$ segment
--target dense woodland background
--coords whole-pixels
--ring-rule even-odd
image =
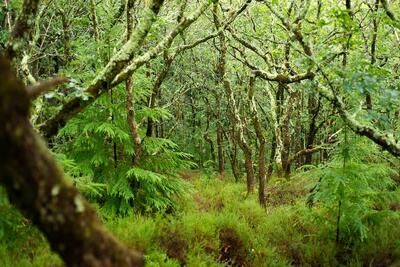
[[[400,261],[400,13],[400,2],[381,0],[307,1],[195,0],[2,0],[0,7],[0,184],[0,266],[173,266],[400,266]]]

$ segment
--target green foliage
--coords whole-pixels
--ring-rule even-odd
[[[17,266],[27,267],[36,266],[60,266],[61,262],[58,256],[51,251],[45,239],[41,234],[39,230],[34,227],[30,221],[23,217],[17,209],[5,202],[0,202],[0,266],[8,267]]]
[[[114,213],[125,215],[133,213],[132,206],[137,211],[145,212],[164,211],[172,210],[178,208],[178,200],[185,197],[190,190],[190,186],[177,178],[170,177],[154,172],[140,168],[131,168],[127,167],[117,173],[109,183],[109,189],[105,205],[103,209],[104,214],[112,215]]]
[[[227,45],[226,62],[222,65],[219,35],[183,53],[176,47],[188,45],[216,31],[211,17],[216,14],[209,9],[188,29],[178,34],[169,48],[154,55],[132,75],[134,113],[142,148],[139,166],[133,166],[135,147],[127,121],[127,93],[123,83],[110,88],[118,71],[106,73],[104,66],[113,67],[109,62],[127,42],[125,1],[95,1],[96,22],[88,1],[47,0],[40,3],[37,24],[32,27],[32,39],[21,47],[15,61],[19,74],[23,77],[28,74],[18,64],[21,55],[28,55],[28,70],[37,81],[56,75],[72,77],[68,83],[60,86],[33,101],[32,122],[37,127],[59,111],[65,103],[83,105],[93,97],[84,90],[104,74],[99,96],[71,119],[55,138],[48,140],[56,158],[70,181],[96,206],[110,228],[127,244],[144,251],[149,266],[300,266],[356,266],[389,265],[400,258],[400,222],[399,161],[365,140],[356,138],[347,127],[338,123],[337,114],[349,113],[351,118],[380,132],[391,141],[398,142],[400,123],[399,116],[400,98],[398,21],[389,17],[383,1],[377,1],[377,8],[367,1],[352,3],[351,11],[339,1],[270,1],[275,13],[262,1],[254,1],[227,27],[222,27]],[[244,129],[243,135],[252,150],[254,170],[257,174],[260,141],[256,137],[252,124],[246,95],[250,70],[258,69],[270,74],[267,83],[257,76],[255,96],[259,119],[265,136],[268,154],[277,145],[277,152],[290,159],[298,152],[321,144],[325,148],[304,166],[305,157],[294,158],[290,166],[305,170],[285,179],[268,177],[266,209],[260,207],[254,195],[247,197],[245,185],[233,183],[228,176],[215,177],[215,159],[219,144],[222,151],[226,174],[230,169],[229,156],[235,155],[242,176],[243,158],[238,141],[234,137],[238,124],[227,101],[222,76],[230,83]],[[11,266],[14,255],[20,266],[42,266],[59,264],[59,260],[50,253],[42,235],[9,204],[6,195],[0,188],[0,266]],[[131,55],[120,55],[121,62],[115,64],[123,70],[133,57],[144,55],[158,45],[180,20],[199,6],[198,1],[179,1],[166,1],[147,36]],[[229,21],[244,1],[221,1],[221,22]],[[5,21],[5,2],[0,4],[0,49],[4,48],[10,37]],[[273,81],[275,77],[294,77],[307,71],[315,73],[313,78],[281,87],[283,81]],[[140,29],[145,1],[134,1],[132,20],[135,29]],[[318,89],[324,88],[343,99],[343,107],[323,97]],[[22,0],[9,1],[13,24],[22,7]],[[156,136],[147,136],[146,127],[149,121],[154,123]],[[198,167],[206,173],[197,178],[191,172]],[[169,59],[173,61],[163,79],[161,75]],[[222,130],[222,142],[217,145],[217,130]],[[372,99],[372,108],[365,108],[368,96]],[[266,155],[272,165],[277,155]],[[398,11],[399,5],[391,3],[393,10]],[[306,200],[306,196],[315,184],[315,189]],[[311,209],[305,206],[305,202],[314,205]],[[31,259],[31,253],[41,254]]]
[[[104,215],[109,216],[116,214],[126,215],[131,214],[134,210],[142,212],[171,211],[178,208],[177,199],[185,197],[190,187],[176,175],[179,170],[192,168],[196,166],[191,160],[191,155],[180,151],[175,143],[168,139],[144,136],[144,132],[140,132],[142,140],[142,149],[143,153],[139,167],[132,168],[131,159],[134,155],[133,144],[125,116],[123,115],[125,111],[124,101],[115,102],[108,96],[103,96],[84,112],[69,122],[62,130],[59,135],[60,143],[54,148],[57,153],[66,155],[73,160],[69,162],[65,157],[61,161],[66,167],[68,173],[72,178],[77,186],[101,204]],[[139,111],[138,119],[145,120],[152,118],[156,123],[160,119],[167,119],[171,115],[162,108],[154,109],[144,108]],[[114,97],[125,98],[125,93],[119,89],[114,92]],[[137,90],[140,98],[141,90]]]
[[[358,241],[362,241],[369,237],[370,231],[370,226],[379,224],[382,220],[388,216],[397,216],[397,213],[390,210],[390,204],[400,201],[400,195],[395,189],[395,184],[391,178],[396,175],[395,170],[388,163],[379,150],[374,146],[347,133],[345,128],[344,141],[338,148],[336,153],[331,161],[319,168],[311,170],[309,173],[312,177],[319,177],[320,181],[316,188],[309,197],[309,202],[316,202],[318,206],[322,206],[326,210],[326,214],[319,214],[321,222],[328,223],[332,226],[332,231],[331,238],[338,234],[339,241],[347,245],[351,245]]]
[[[82,171],[73,160],[68,159],[64,154],[54,154],[58,162],[62,167],[67,177],[71,179],[74,184],[84,195],[90,199],[95,199],[101,197],[105,193],[106,189],[106,184],[93,182],[93,178],[88,174],[83,173]]]
[[[259,206],[255,197],[246,198],[240,197],[245,190],[244,185],[236,184],[230,181],[223,181],[201,177],[192,180],[194,186],[193,201],[187,202],[183,211],[173,216],[149,218],[137,216],[114,220],[108,224],[115,233],[125,241],[133,243],[136,248],[145,249],[146,256],[149,266],[163,265],[168,266],[178,266],[178,262],[185,261],[188,266],[226,266],[221,260],[221,253],[225,250],[229,252],[229,248],[224,246],[220,234],[227,229],[231,229],[233,234],[232,239],[241,241],[228,245],[242,244],[243,247],[234,247],[235,251],[232,255],[237,258],[243,248],[246,253],[244,259],[249,266],[284,266],[300,264],[304,265],[335,266],[339,264],[336,254],[337,248],[335,241],[332,237],[332,225],[319,219],[322,215],[326,215],[328,211],[323,205],[316,205],[314,209],[309,209],[304,205],[305,197],[298,196],[296,204],[284,205],[277,203],[269,204],[266,210]],[[390,263],[400,256],[398,237],[400,233],[396,224],[400,220],[399,216],[384,216],[378,224],[367,224],[369,235],[364,241],[354,240],[353,248],[340,263],[347,265],[358,266],[367,265],[374,262],[383,262]],[[299,177],[295,177],[293,182],[286,185],[295,187],[305,186]],[[182,255],[172,253],[177,248],[181,249],[186,253]],[[171,261],[171,256],[176,257],[175,261]],[[134,220],[137,224],[130,224]]]
[[[368,266],[379,262],[389,266],[400,257],[399,242],[400,238],[400,216],[383,216],[380,223],[366,224],[369,235],[362,243],[359,239],[353,239],[353,246],[339,262],[336,256],[338,249],[332,234],[332,225],[329,221],[329,209],[324,205],[316,204],[312,210],[304,205],[306,197],[298,194],[294,202],[267,202],[266,210],[260,206],[255,196],[245,198],[245,185],[232,182],[231,177],[221,180],[200,175],[191,179],[193,187],[190,198],[182,200],[182,209],[173,214],[158,213],[151,216],[144,214],[131,214],[125,217],[109,217],[105,224],[123,242],[144,252],[148,266],[180,266],[184,261],[187,266],[227,266],[231,256],[232,263],[244,263],[250,266],[287,266],[291,265],[320,266]],[[296,188],[300,191],[307,191],[309,184],[305,183],[309,178],[298,175],[288,182],[274,181],[267,189],[279,186]],[[31,233],[27,235],[35,239],[42,254],[36,254],[31,262],[44,262],[43,257],[53,263],[53,258],[48,249],[43,251],[45,240]],[[22,225],[14,237],[21,239],[20,234],[24,231],[31,229],[32,225]],[[15,263],[26,261],[18,256]],[[34,247],[28,247],[26,253],[30,253]],[[1,243],[0,252],[6,248]],[[32,263],[25,266],[36,266]]]

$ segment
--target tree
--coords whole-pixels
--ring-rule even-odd
[[[28,119],[31,97],[34,97],[33,91],[25,87],[16,77],[11,69],[11,65],[5,57],[0,56],[0,78],[2,82],[0,89],[0,98],[1,104],[0,117],[4,124],[0,129],[0,146],[2,150],[0,170],[1,182],[5,187],[13,203],[29,218],[33,221],[46,236],[53,250],[57,252],[69,266],[143,266],[143,258],[139,253],[128,249],[118,241],[103,227],[94,210],[81,195],[74,186],[66,181],[62,172],[41,139],[35,132]]]

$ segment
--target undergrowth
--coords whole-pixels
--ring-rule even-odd
[[[398,263],[400,258],[400,213],[396,210],[391,216],[383,217],[378,224],[368,224],[368,234],[364,239],[355,238],[351,240],[351,250],[346,251],[343,257],[337,257],[338,250],[342,252],[336,243],[334,231],[336,226],[328,220],[320,220],[329,216],[329,210],[322,205],[317,205],[311,208],[306,205],[307,193],[315,183],[315,179],[300,175],[294,176],[292,180],[272,179],[267,186],[268,202],[266,209],[259,206],[255,196],[246,197],[244,184],[233,183],[233,179],[226,177],[222,180],[192,173],[189,181],[193,186],[191,197],[181,204],[181,209],[169,214],[160,212],[152,216],[135,214],[125,217],[102,217],[106,224],[113,233],[130,247],[138,249],[145,253],[147,266],[339,266],[387,266]],[[2,218],[0,225],[3,229],[0,248],[0,266],[60,266],[61,262],[56,255],[51,252],[45,240],[37,230],[20,215],[12,214]],[[16,210],[2,203],[2,215]],[[11,220],[12,229],[7,229],[7,219]]]

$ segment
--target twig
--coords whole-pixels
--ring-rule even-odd
[[[26,87],[26,89],[30,98],[33,99],[37,98],[39,95],[49,90],[69,81],[69,78],[63,77],[55,77],[49,80],[42,81],[34,85]]]

